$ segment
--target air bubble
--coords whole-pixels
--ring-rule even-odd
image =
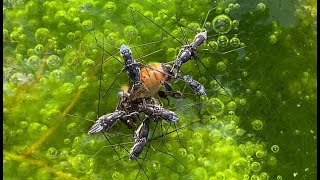
[[[263,124],[261,120],[254,120],[254,122],[253,120],[251,124],[253,129],[256,130],[261,130],[263,128]]]
[[[20,33],[15,31],[13,31],[10,35],[10,40],[13,42],[19,42],[20,40]]]
[[[232,101],[228,103],[227,108],[229,110],[230,110],[234,111],[237,107],[236,103],[233,101]]]
[[[230,18],[226,15],[222,14],[223,15],[219,15],[214,18],[212,22],[213,26],[213,28],[217,33],[222,34],[228,33],[231,30],[232,26],[232,22]]]
[[[296,129],[297,130],[294,130],[293,134],[295,135],[299,135],[300,134],[300,130]]]
[[[92,60],[88,58],[86,58],[82,63],[82,67],[83,67],[85,71],[91,70],[95,65],[95,62]]]
[[[31,123],[28,127],[28,132],[32,135],[36,135],[40,134],[41,130],[40,132],[41,128],[41,124],[37,123]]]
[[[221,7],[217,7],[216,10],[216,12],[217,14],[221,14],[223,11]]]
[[[108,1],[103,8],[103,10],[111,14],[113,14],[116,10],[116,4],[114,2],[110,1]]]
[[[251,168],[250,169],[254,172],[259,172],[261,170],[261,166],[260,163],[256,162],[254,162],[251,164]]]
[[[195,156],[193,154],[189,154],[187,155],[187,159],[189,162],[193,162],[195,160]],[[190,150],[189,149],[189,151],[190,151]]]
[[[222,61],[221,61],[217,63],[217,70],[222,71],[224,71],[226,68],[226,66],[224,62]]]
[[[234,37],[230,39],[230,45],[233,47],[238,47],[240,44],[240,40],[238,38]]]
[[[247,71],[244,71],[240,74],[244,77],[247,77],[248,73]]]
[[[49,39],[50,33],[50,31],[48,29],[44,28],[39,28],[35,33],[35,38],[38,42],[45,43],[47,43],[45,42]]]
[[[68,145],[70,143],[70,139],[66,138],[68,139],[64,139],[64,144]]]
[[[217,121],[217,117],[215,115],[211,115],[210,118],[211,123],[212,122],[216,122]]]
[[[190,29],[194,31],[199,31],[200,29],[200,25],[197,23],[192,22],[187,25],[188,29]]]
[[[272,156],[271,155],[267,161],[268,164],[272,166],[275,166],[277,163],[277,159],[274,157]]]
[[[64,74],[63,71],[59,70],[55,70],[51,72],[50,75],[50,79],[55,82],[62,82],[64,78]]]
[[[52,147],[48,149],[46,153],[46,155],[49,159],[53,159],[57,158],[57,150],[54,148]]]
[[[34,50],[38,55],[42,54],[44,49],[42,44],[37,44],[34,49]]]
[[[77,155],[73,158],[70,159],[70,161],[72,165],[75,170],[81,173],[87,172],[91,170],[91,166],[93,166],[92,163],[86,155],[82,154],[79,154]]]
[[[67,29],[67,27],[65,23],[61,22],[59,22],[58,25],[58,29],[59,29],[61,33],[60,34],[61,37],[64,37],[65,34],[61,32],[65,32]]]
[[[12,83],[16,85],[22,85],[28,83],[28,79],[27,79],[26,75],[18,72],[19,73],[15,73],[11,76],[10,81]]]
[[[42,127],[41,125],[40,132],[41,133],[43,133],[47,131],[48,129],[49,128],[45,125],[43,125]]]
[[[187,150],[184,148],[179,148],[178,153],[182,156],[184,157],[187,156]]]
[[[175,53],[176,55],[175,50],[174,48],[168,48],[167,53],[166,53],[168,57],[175,57]]]
[[[264,11],[266,7],[264,3],[259,3],[257,6],[257,10],[260,11]]]
[[[258,150],[255,155],[256,155],[257,158],[262,158],[266,156],[266,152],[261,150]]]
[[[150,11],[145,11],[144,14],[144,16],[148,17],[149,19],[153,19],[154,16],[152,12]],[[172,17],[174,21],[176,21],[175,17]]]
[[[89,12],[94,8],[94,4],[90,2],[85,2],[87,3],[84,3],[80,5],[79,6],[79,11],[83,13],[88,12]]]
[[[244,98],[242,99],[240,99],[239,102],[241,105],[246,105],[246,99]]]
[[[220,141],[223,135],[222,134],[218,129],[213,129],[215,130],[211,130],[211,132],[209,134],[209,138],[212,142],[216,142]]]
[[[28,122],[24,121],[21,121],[20,124],[20,128],[24,129],[28,127]]]
[[[113,43],[118,39],[119,39],[117,34],[113,32],[109,33],[106,39],[108,41],[112,43]]]
[[[260,97],[262,95],[261,91],[256,91],[256,96]]]
[[[75,86],[71,83],[64,83],[61,88],[62,92],[66,95],[68,95],[72,94],[75,90]]]
[[[69,151],[67,149],[63,149],[59,155],[59,158],[63,159],[67,159],[69,155]]]
[[[71,123],[67,126],[67,130],[70,134],[70,132],[74,132],[76,128],[76,123]]]
[[[230,165],[230,169],[233,173],[238,174],[248,174],[250,170],[250,169],[249,165],[250,167],[249,161],[244,158],[237,158],[239,159],[235,159]]]
[[[236,130],[236,134],[239,136],[243,136],[244,135],[246,131],[244,129],[240,129],[240,128]]]
[[[206,172],[205,168],[201,167],[196,167],[198,168],[193,169],[190,177],[186,179],[208,179],[207,170]]]
[[[130,38],[134,37],[138,36],[138,31],[135,27],[131,26],[126,26],[124,30],[124,35],[126,39],[132,39]]]
[[[78,153],[76,149],[72,149],[71,152],[72,155],[76,155]]]
[[[91,20],[87,20],[83,22],[82,23],[82,27],[83,29],[88,31],[92,30],[93,26],[92,25],[92,21]]]
[[[61,61],[60,57],[56,55],[52,55],[48,57],[46,62],[48,67],[51,69],[54,69],[60,66],[62,62]]]
[[[35,49],[28,49],[27,51],[27,55],[31,56],[36,54],[34,50]]]
[[[223,35],[222,35],[218,37],[217,42],[220,47],[226,47],[228,45],[229,41],[227,37]]]
[[[38,56],[34,55],[33,55],[29,57],[27,61],[27,65],[33,70],[37,70],[39,68],[40,64],[40,58]]]
[[[271,147],[271,151],[274,153],[278,153],[280,148],[279,147],[278,145],[274,145]]]
[[[215,41],[210,41],[209,44],[209,48],[210,46],[209,50],[210,52],[212,51],[214,52],[212,53],[217,52],[219,46],[217,42]]]
[[[9,38],[9,31],[7,29],[3,28],[3,37],[4,41],[7,41]]]
[[[211,23],[210,22],[206,22],[204,26],[204,28],[208,29],[209,28],[211,27]]]
[[[186,19],[182,18],[181,17],[180,22],[182,25],[186,25],[187,21],[186,23]]]
[[[231,10],[235,8],[235,5],[232,3],[231,2],[228,6],[229,9]]]
[[[18,136],[23,134],[23,130],[22,129],[18,129],[16,132],[16,136],[17,134]]]
[[[182,172],[183,172],[185,168],[183,167],[185,166],[179,165],[177,167],[177,171],[181,173]]]
[[[20,176],[22,176],[22,173],[24,175],[29,173],[30,171],[30,167],[29,163],[25,162],[22,162],[17,169],[20,170],[17,172],[21,173]]]
[[[225,180],[226,178],[224,173],[222,172],[218,172],[215,174],[215,178],[214,176],[213,180],[217,179],[218,180]]]
[[[160,166],[161,167],[159,162],[157,161],[152,161],[152,165],[151,168],[153,172],[157,172],[160,170]]]
[[[62,10],[58,11],[55,15],[54,20],[57,22],[66,22],[69,18],[67,12],[66,12]]]
[[[249,175],[245,174],[243,177],[243,180],[249,180]]]
[[[114,172],[112,175],[112,179],[115,180],[120,180],[124,179],[124,175],[118,172]]]
[[[228,112],[228,116],[231,117],[235,115],[235,112],[231,110],[231,111]]]
[[[260,175],[260,180],[269,180],[269,176],[266,172],[262,172]]]
[[[250,178],[250,180],[260,180],[258,175],[252,175]]]
[[[216,98],[210,98],[212,99],[208,99],[210,100],[206,102],[207,104],[205,108],[210,114],[215,115],[221,115],[224,111],[224,104],[220,99]]]
[[[71,41],[73,41],[75,38],[75,33],[71,32],[70,31],[67,35],[67,39]]]

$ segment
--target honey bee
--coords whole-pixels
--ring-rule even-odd
[[[131,94],[130,95],[131,100],[133,101],[138,99],[152,97],[156,95],[159,91],[161,87],[169,81],[170,77],[170,76],[165,65],[161,63],[153,63],[149,65],[142,67],[140,71],[140,77],[142,85],[135,91]],[[128,86],[124,86],[122,90],[126,92],[128,92]]]

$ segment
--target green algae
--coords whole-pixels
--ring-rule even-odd
[[[156,131],[154,137],[160,137],[162,132],[171,132],[165,139],[159,138],[151,142],[156,151],[151,148],[143,166],[145,172],[139,170],[139,164],[126,160],[116,161],[128,154],[123,147],[129,149],[131,145],[116,146],[112,149],[103,135],[91,136],[86,134],[98,114],[96,110],[99,104],[98,97],[100,86],[100,68],[95,66],[110,58],[110,54],[101,50],[97,44],[109,52],[117,52],[110,45],[118,47],[122,43],[128,43],[132,46],[150,42],[158,42],[151,46],[136,47],[137,57],[165,48],[164,52],[141,59],[145,63],[154,61],[166,62],[176,56],[181,45],[176,42],[158,41],[164,37],[171,38],[158,27],[123,3],[96,1],[71,1],[67,3],[58,1],[30,1],[25,4],[20,1],[4,1],[4,123],[4,177],[20,179],[54,179],[135,179],[139,171],[138,179],[146,179],[146,173],[150,179],[255,179],[290,178],[299,171],[298,176],[309,178],[315,177],[315,145],[316,140],[315,127],[309,125],[315,124],[316,77],[315,72],[315,16],[315,2],[311,1],[293,3],[286,1],[280,1],[290,5],[296,15],[297,24],[288,25],[281,15],[274,10],[272,2],[255,2],[250,5],[246,2],[228,3],[219,0],[220,6],[209,16],[211,23],[217,17],[228,17],[228,27],[221,32],[222,36],[211,36],[209,44],[213,46],[213,50],[207,45],[202,51],[209,49],[208,57],[199,56],[218,78],[224,87],[202,74],[193,74],[208,88],[208,99],[203,99],[204,112],[201,123],[191,124],[199,118],[195,105],[187,109],[183,104],[191,105],[196,101],[191,98],[181,102],[173,102],[180,119],[178,127],[189,126],[176,132],[164,125],[160,131]],[[200,30],[207,11],[212,8],[212,4],[204,2],[198,4],[175,1],[150,2],[156,5],[158,10],[146,2],[137,1],[128,4],[152,20],[179,39],[189,38],[187,42],[191,42],[196,32]],[[122,65],[113,60],[108,60],[103,66],[101,89],[107,89],[122,68],[114,68]],[[101,113],[112,112],[117,102],[117,94],[121,86],[128,81],[123,76],[100,104]],[[132,142],[132,137],[112,136],[111,144]],[[298,160],[306,152],[310,153],[303,164],[297,165],[290,163]],[[114,131],[128,134],[132,133],[123,126],[117,126]],[[181,31],[175,20],[188,27],[192,31]],[[298,147],[301,154],[297,157],[291,157],[288,152],[295,152]],[[239,46],[246,47],[238,52],[225,53]],[[291,135],[296,137],[296,145],[289,142]],[[205,27],[211,32],[216,29],[207,23]],[[300,112],[295,119],[292,107]],[[286,50],[278,54],[273,53],[280,48]],[[184,66],[189,70],[195,67],[191,64]],[[309,35],[304,34],[305,29],[311,30]],[[263,127],[259,121],[253,119],[263,119]],[[297,127],[302,132],[296,134]],[[306,146],[304,139],[309,139]],[[244,41],[247,45],[239,45]],[[178,143],[178,135],[182,142]]]

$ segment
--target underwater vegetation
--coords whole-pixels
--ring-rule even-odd
[[[211,179],[316,179],[316,143],[317,139],[316,124],[316,27],[316,1],[310,0],[304,1],[300,0],[262,1],[257,0],[241,1],[232,0],[174,1],[149,0],[123,1],[83,0],[66,1],[58,0],[49,1],[42,0],[3,0],[3,81],[3,153],[4,179]],[[208,31],[207,41],[198,50],[196,59],[184,64],[182,70],[204,85],[207,96],[198,97],[182,83],[172,83],[174,89],[183,92],[184,98],[180,100],[170,99],[170,103],[161,99],[165,107],[177,113],[180,121],[173,125],[166,123],[152,123],[148,145],[137,161],[129,161],[128,152],[133,144],[132,131],[119,122],[106,134],[87,135],[88,130],[99,116],[113,112],[118,102],[118,93],[122,86],[128,83],[128,75],[119,73],[123,67],[119,49],[122,42],[132,47],[133,57],[143,64],[174,61],[182,46],[191,42],[196,34],[204,29]]]

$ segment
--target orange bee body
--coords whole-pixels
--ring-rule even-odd
[[[131,100],[134,100],[142,98],[151,97],[155,95],[158,92],[162,85],[164,81],[167,81],[168,77],[164,72],[167,72],[164,68],[162,63],[153,63],[148,66],[143,67],[140,71],[140,77],[142,84],[134,93],[130,95]],[[128,92],[128,86],[124,86],[122,89],[123,91]]]

